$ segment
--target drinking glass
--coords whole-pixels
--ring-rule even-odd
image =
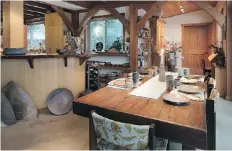
[[[139,83],[139,73],[137,72],[133,72],[133,85],[134,87],[138,87]]]

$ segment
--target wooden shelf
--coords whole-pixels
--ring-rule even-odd
[[[79,64],[82,65],[85,61],[86,60],[90,58],[92,56],[88,54],[72,55],[67,55],[51,54],[40,54],[42,55],[36,54],[31,54],[33,55],[29,54],[31,55],[8,55],[10,56],[1,55],[1,59],[27,59],[29,64],[32,69],[34,68],[33,63],[33,59],[42,58],[63,58],[64,60],[64,66],[67,67],[67,58],[70,57],[74,57],[79,58]]]
[[[128,57],[131,55],[127,54],[113,53],[96,53],[98,54],[94,54],[94,56],[117,56]]]
[[[129,66],[125,66],[113,65],[100,65],[98,66],[102,69],[112,69],[119,70],[130,71],[130,67]]]

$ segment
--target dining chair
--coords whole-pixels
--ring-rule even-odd
[[[203,58],[202,61],[202,65],[201,63],[202,67],[203,75],[206,75],[207,72],[209,76],[210,74],[211,76],[211,69],[207,69],[206,66],[205,60]]]
[[[216,89],[216,80],[210,77],[211,78],[208,78],[206,82],[207,84],[207,98],[213,99],[215,96],[215,99],[217,94],[218,96],[218,93]]]
[[[216,148],[216,113],[215,104],[215,100],[211,99],[206,99],[206,121],[207,127],[206,125],[207,131],[207,150],[215,150]]]
[[[148,125],[135,125],[127,123],[123,123],[116,121],[112,120],[97,114],[94,110],[90,112],[89,123],[89,149],[92,150],[147,150],[166,150],[168,145],[168,141],[169,140],[156,137],[155,136],[155,126],[154,124]]]

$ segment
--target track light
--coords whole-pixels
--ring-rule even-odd
[[[184,12],[184,8],[182,4],[182,2],[180,2],[180,9],[183,14]]]

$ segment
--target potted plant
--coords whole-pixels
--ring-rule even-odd
[[[119,52],[122,50],[123,46],[123,42],[122,37],[117,37],[117,40],[114,41],[110,47],[110,49],[114,48]]]
[[[181,43],[177,43],[176,41],[170,41],[167,39],[166,38],[165,43],[163,47],[166,53],[166,63],[169,71],[175,71],[176,65],[176,57],[177,59],[176,54],[177,52],[181,52],[181,47],[182,49]]]

